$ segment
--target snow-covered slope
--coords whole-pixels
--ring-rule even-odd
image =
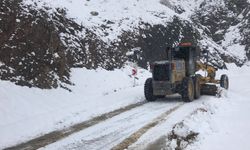
[[[219,0],[220,1],[194,0],[190,1],[184,0],[152,0],[148,1],[138,0],[116,1],[118,0],[93,0],[89,1],[83,0],[66,0],[62,1],[56,0],[31,0],[11,1],[3,0],[0,5],[2,10],[0,23],[1,45],[1,58],[0,77],[4,80],[10,80],[20,85],[33,86],[41,88],[48,88],[65,87],[64,83],[70,84],[70,68],[75,67],[79,67],[96,68],[101,67],[109,70],[122,67],[128,60],[137,62],[142,67],[146,68],[148,63],[157,60],[165,59],[165,54],[164,49],[168,46],[176,45],[182,41],[190,41],[203,50],[209,50],[210,63],[220,68],[226,67],[223,61],[235,63],[240,66],[248,59],[249,53],[249,37],[247,33],[249,32],[249,26],[247,23],[249,19],[249,2],[243,0],[239,2]],[[129,52],[136,52],[132,56],[125,55]],[[6,21],[9,25],[5,25]]]
[[[67,16],[70,18],[74,18],[77,23],[82,25],[95,32],[99,36],[106,42],[116,40],[121,35],[123,31],[132,31],[140,26],[141,21],[152,24],[163,24],[167,21],[171,19],[176,13],[172,10],[160,4],[158,0],[142,1],[143,0],[138,1],[130,0],[123,1],[111,0],[92,0],[88,1],[84,0],[63,0],[65,1],[57,0],[46,0],[42,1],[38,0],[23,0],[24,4],[28,5],[30,4],[38,8],[51,7],[54,9],[58,8],[66,8],[67,12]],[[107,25],[108,23],[108,28],[104,28],[100,25]],[[104,35],[106,31],[109,35]],[[35,6],[35,3],[39,5]]]
[[[206,97],[201,101],[187,105],[176,117],[184,120],[183,112],[190,112],[195,108],[202,105],[204,101],[209,100],[209,104],[219,107],[225,104],[218,112],[211,124],[218,124],[221,118],[230,123],[229,115],[223,113],[223,108],[230,110],[232,108],[236,114],[240,114],[243,107],[242,112],[246,113],[249,106],[247,99],[248,85],[243,83],[248,83],[249,67],[236,68],[224,62],[231,62],[241,66],[250,58],[250,28],[249,24],[250,10],[249,1],[219,0],[128,0],[124,1],[110,0],[30,0],[15,1],[2,0],[0,4],[1,11],[0,16],[0,104],[0,148],[10,146],[27,140],[48,132],[60,129],[133,103],[144,101],[143,90],[143,83],[150,74],[147,70],[140,69],[138,75],[137,86],[133,87],[134,79],[130,76],[132,68],[125,63],[134,62],[145,69],[151,61],[166,59],[164,49],[168,46],[176,45],[182,41],[190,41],[203,50],[208,50],[211,64],[220,68],[228,67],[229,71],[222,71],[230,74],[231,88],[227,97],[220,98],[221,102],[213,103],[218,98]],[[228,131],[233,127],[228,125],[225,129],[218,127],[221,132],[213,135],[202,141],[203,145],[197,145],[208,149],[206,140],[216,143],[213,139],[218,135],[226,137],[224,143],[232,140],[226,133],[236,134]],[[160,108],[155,114],[161,113],[166,109],[158,104],[155,108]],[[234,120],[241,122],[248,118],[244,115],[241,119],[234,115]],[[206,137],[207,133],[200,132],[200,138]],[[155,129],[157,133],[168,134],[162,130]],[[58,88],[50,90],[43,90],[38,88]],[[20,87],[10,82],[29,87]],[[243,126],[245,131],[249,131],[248,126]],[[66,140],[67,144],[71,145],[71,140]],[[235,99],[241,99],[236,105]],[[241,124],[234,123],[238,128]],[[145,125],[148,121],[142,120]],[[150,104],[147,110],[151,110]],[[173,119],[173,125],[177,120]],[[61,144],[56,143],[60,148]],[[102,131],[102,126],[98,129]],[[242,95],[237,94],[239,91]],[[144,116],[138,112],[140,116]],[[151,119],[155,116],[151,115]]]

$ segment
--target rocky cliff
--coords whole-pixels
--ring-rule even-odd
[[[135,61],[142,67],[146,68],[148,62],[165,59],[165,54],[164,49],[168,46],[176,45],[182,41],[190,41],[202,50],[209,50],[210,63],[219,68],[226,68],[225,62],[231,63],[235,63],[240,66],[244,64],[250,57],[250,38],[249,34],[250,30],[249,22],[250,18],[250,3],[246,0],[241,0],[237,1],[229,0],[154,0],[146,2],[142,0],[131,0],[119,2],[112,0],[79,0],[73,1],[67,0],[61,1],[57,0],[53,1],[47,0],[42,1],[36,0],[2,0],[0,3],[0,78],[3,80],[9,80],[19,85],[32,87],[45,88],[55,88],[60,87],[67,88],[67,84],[71,84],[70,79],[70,69],[74,67],[85,67],[89,69],[94,69],[99,67],[110,70],[116,68],[120,68],[128,61]]]

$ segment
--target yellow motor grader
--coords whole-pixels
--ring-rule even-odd
[[[199,51],[190,43],[182,43],[178,46],[173,48],[166,48],[167,56],[167,60],[163,61],[157,61],[151,64],[152,78],[148,78],[145,83],[144,88],[144,92],[145,96],[148,101],[153,101],[158,98],[162,98],[168,95],[179,93],[184,101],[189,102],[194,101],[192,100],[197,99],[202,95],[216,95],[219,93],[219,89],[217,85],[218,83],[223,88],[228,89],[229,85],[228,75],[222,75],[219,81],[215,79],[217,69],[210,65],[202,63],[199,59]],[[200,70],[206,71],[206,75],[202,76],[202,75],[195,73]]]
[[[201,94],[206,95],[216,95],[220,96],[220,94],[221,90],[215,85],[219,85],[217,84],[221,85],[219,86],[227,90],[229,87],[229,81],[228,76],[224,74],[222,75],[221,76],[220,80],[216,79],[215,80],[217,68],[214,67],[210,65],[202,63],[203,62],[197,61],[196,63],[197,67],[197,71],[201,70],[205,72],[206,72],[206,76],[204,76],[198,75],[200,76]]]

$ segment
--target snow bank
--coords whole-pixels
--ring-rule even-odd
[[[248,140],[250,137],[250,121],[249,117],[250,103],[249,99],[250,93],[250,89],[248,85],[250,81],[249,75],[250,75],[250,66],[237,67],[235,64],[227,64],[229,70],[219,70],[217,74],[217,79],[223,74],[227,74],[229,77],[230,86],[228,91],[223,91],[221,98],[210,96],[202,96],[201,99],[194,101],[191,103],[187,103],[171,114],[164,123],[163,122],[150,130],[141,137],[137,142],[132,145],[129,149],[167,149],[184,148],[188,150],[212,150],[210,149],[220,150],[224,149],[231,150],[239,149],[244,150],[248,150],[250,146]]]
[[[203,129],[199,131],[199,137],[198,141],[191,145],[186,149],[190,150],[196,149],[205,150],[219,150],[224,149],[233,150],[235,149],[248,150],[250,145],[248,140],[250,137],[250,116],[249,118],[250,103],[249,99],[250,95],[250,89],[247,83],[250,83],[249,74],[250,76],[250,67],[244,66],[241,68],[237,67],[233,64],[227,64],[230,70],[226,71],[219,70],[218,75],[219,76],[222,74],[228,74],[230,82],[230,88],[228,92],[224,92],[221,98],[216,101],[210,101],[209,104],[210,106],[208,110],[213,110],[213,114],[204,122],[204,118],[198,119],[201,124],[197,129]],[[203,123],[208,123],[208,128],[203,128],[206,127]]]
[[[132,67],[127,66],[120,70],[108,71],[101,69],[94,70],[80,69],[72,69],[72,80],[75,85],[70,87],[72,93],[64,89],[43,90],[35,88],[20,87],[10,82],[4,81],[0,81],[0,95],[1,99],[0,108],[0,149],[8,145],[12,145],[26,140],[43,133],[58,129],[89,119],[94,116],[134,103],[144,100],[143,91],[143,84],[146,79],[150,75],[148,71],[139,68],[135,88],[134,85],[134,80],[131,76],[132,72]]]

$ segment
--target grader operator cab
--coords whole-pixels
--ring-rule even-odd
[[[158,61],[151,64],[152,78],[148,78],[145,83],[144,90],[145,97],[149,101],[153,101],[158,98],[162,98],[168,95],[179,93],[184,101],[189,102],[199,98],[201,94],[216,95],[218,92],[218,87],[214,84],[220,84],[222,88],[228,89],[228,78],[226,75],[222,75],[220,80],[215,80],[215,73],[217,69],[209,65],[202,64],[199,60],[199,51],[194,47],[193,47],[191,43],[182,43],[178,46],[173,48],[167,48],[166,50],[168,59],[165,61]],[[195,74],[199,70],[207,71],[208,75],[203,77],[199,74]]]

